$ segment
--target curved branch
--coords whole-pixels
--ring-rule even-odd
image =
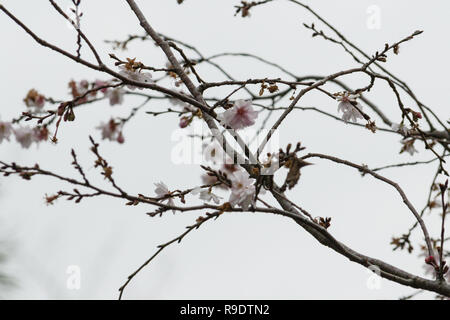
[[[421,227],[424,235],[428,250],[429,256],[433,256],[433,247],[430,238],[429,233],[421,216],[410,202],[402,188],[398,184],[393,181],[378,174],[372,170],[365,166],[355,164],[349,161],[343,160],[336,157],[315,153],[310,153],[305,156],[301,159],[316,158],[314,157],[328,160],[358,169],[361,172],[369,174],[375,178],[388,184],[395,188],[400,195],[403,201],[408,208],[413,214]]]

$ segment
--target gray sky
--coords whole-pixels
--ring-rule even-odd
[[[19,286],[8,294],[10,298],[114,299],[125,278],[155,251],[156,246],[173,238],[194,221],[200,213],[168,214],[161,218],[150,218],[144,214],[152,209],[142,205],[127,208],[122,201],[105,198],[86,200],[77,205],[61,200],[52,206],[45,206],[44,196],[62,189],[71,190],[70,186],[46,178],[38,178],[28,182],[14,178],[0,178],[0,211],[1,231],[13,246],[9,270]],[[125,297],[138,299],[243,298],[297,299],[320,298],[388,299],[411,293],[412,290],[382,279],[380,290],[371,290],[367,285],[370,272],[319,244],[291,220],[276,216],[248,213],[223,215],[219,220],[204,225],[180,244],[168,249],[136,278],[125,293]],[[301,23],[318,22],[307,12],[283,0],[253,9],[251,19],[234,17],[233,5],[240,1],[188,0],[181,7],[173,0],[137,1],[152,25],[159,32],[194,45],[207,56],[222,52],[248,52],[276,62],[298,75],[325,75],[355,66],[355,62],[336,46],[320,39],[313,39]],[[329,1],[305,1],[362,48],[371,53],[420,29],[426,31],[423,35],[401,47],[400,55],[390,58],[387,67],[411,85],[417,95],[446,120],[449,115],[447,102],[448,80],[443,70],[449,69],[450,43],[442,38],[442,32],[450,27],[447,17],[450,7],[449,1],[367,1],[363,0]],[[330,232],[344,243],[365,254],[376,257],[415,273],[422,274],[422,263],[417,254],[393,253],[389,244],[391,236],[405,232],[413,222],[413,217],[392,188],[348,168],[317,160],[315,166],[305,168],[299,186],[287,194],[315,216],[330,216],[334,219]],[[172,189],[192,187],[200,183],[200,168],[196,165],[174,165],[170,158],[175,143],[171,137],[179,122],[175,116],[165,115],[155,118],[142,113],[125,128],[125,145],[103,142],[100,150],[114,168],[116,180],[129,192],[153,195],[153,183],[162,180]],[[2,76],[0,88],[2,95],[1,120],[8,120],[24,111],[22,100],[31,87],[57,99],[68,99],[67,83],[72,79],[108,79],[36,44],[5,15],[0,14]],[[301,141],[308,151],[330,154],[372,167],[413,160],[409,155],[399,155],[400,136],[380,132],[373,134],[365,130],[324,118],[318,114],[299,111],[293,114],[280,128],[280,145]],[[0,147],[1,159],[29,165],[36,163],[66,175],[77,176],[71,165],[70,149],[74,147],[93,181],[106,185],[92,165],[93,157],[89,152],[88,134],[100,141],[99,131],[93,128],[113,115],[126,115],[143,100],[127,97],[124,105],[112,108],[104,102],[79,109],[76,122],[62,125],[58,145],[42,144],[23,151],[16,143],[3,143]],[[102,40],[123,39],[129,34],[143,34],[140,26],[124,1],[83,1],[83,29],[105,59],[113,49]],[[46,1],[3,0],[2,4],[45,39],[75,52],[75,34]],[[383,174],[399,182],[416,208],[423,208],[436,163],[426,166],[388,170]],[[225,57],[221,62],[237,78],[284,76],[277,71],[250,60]],[[129,52],[116,52],[122,57],[135,57],[147,64],[161,67],[166,62],[162,54],[153,44],[137,42],[129,45]],[[378,84],[368,96],[399,122],[400,114],[393,95],[384,84]],[[300,106],[315,106],[337,115],[337,105],[318,94],[310,94],[300,101]],[[72,291],[67,288],[67,266],[78,265],[81,271],[81,289]],[[380,30],[367,28],[368,8],[374,5],[381,10]],[[425,216],[431,232],[436,237],[440,226],[436,215]],[[221,80],[220,74],[200,66],[199,70],[209,80]],[[170,105],[166,102],[151,102],[145,110],[162,110]],[[414,160],[429,160],[433,156],[421,146]],[[347,81],[355,86],[368,83],[366,78],[348,77]],[[58,1],[66,9],[71,1]]]

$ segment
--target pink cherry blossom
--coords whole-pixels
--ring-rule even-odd
[[[49,132],[47,128],[45,127],[39,127],[33,129],[34,138],[35,142],[47,141],[48,139]]]
[[[124,143],[124,138],[122,133],[120,129],[121,129],[118,123],[115,122],[113,118],[110,121],[106,123],[102,122],[97,128],[97,129],[101,130],[102,139],[105,140],[116,141],[120,143]]]
[[[14,133],[16,140],[23,148],[28,149],[31,145],[32,143],[37,141],[35,134],[35,130],[31,128],[27,127],[20,127],[16,129],[15,128]]]
[[[228,126],[234,129],[240,129],[254,125],[255,121],[258,116],[258,112],[253,109],[251,100],[237,100],[234,104],[234,106],[223,113],[218,115],[218,119],[224,126]]]
[[[113,90],[108,91],[106,95],[108,96],[110,105],[112,106],[117,105],[119,105],[123,103],[125,91],[122,88],[118,88]]]
[[[45,97],[37,92],[35,89],[31,89],[28,93],[26,97],[25,96],[24,101],[27,107],[31,108],[35,108],[36,110],[41,109],[42,109],[45,103]]]

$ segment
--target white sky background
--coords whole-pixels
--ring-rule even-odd
[[[41,177],[30,181],[0,177],[0,216],[2,237],[8,239],[13,248],[8,269],[19,285],[6,297],[33,299],[113,299],[118,297],[118,289],[130,273],[155,252],[156,246],[173,238],[195,221],[199,213],[167,214],[162,218],[151,218],[144,214],[152,209],[141,205],[131,208],[124,205],[123,201],[100,198],[82,201],[79,206],[61,199],[53,206],[46,206],[42,197],[62,189],[71,190],[71,186]],[[286,299],[323,298],[389,299],[412,293],[410,289],[382,279],[379,291],[367,288],[368,271],[321,245],[291,220],[277,216],[247,213],[225,215],[215,222],[205,224],[181,243],[167,249],[131,283],[123,297],[136,299],[253,298]],[[236,1],[216,0],[187,0],[181,7],[173,0],[137,1],[153,27],[159,32],[194,45],[207,56],[222,52],[248,52],[276,62],[299,75],[326,75],[355,66],[354,61],[338,47],[319,38],[313,39],[301,23],[313,23],[322,28],[315,18],[304,10],[285,1],[278,1],[252,10],[252,18],[233,17]],[[390,56],[387,67],[409,83],[418,96],[445,120],[449,117],[447,97],[450,44],[443,35],[450,26],[448,1],[330,1],[307,1],[318,12],[364,50],[371,53],[420,29],[426,33],[400,47],[400,56]],[[422,261],[417,258],[418,249],[412,254],[393,252],[389,243],[392,235],[401,235],[415,220],[393,188],[367,177],[361,178],[357,171],[325,161],[314,160],[316,165],[305,169],[298,186],[287,195],[315,215],[333,217],[330,232],[344,243],[365,254],[376,257],[415,273],[422,274]],[[192,187],[200,183],[200,168],[196,165],[174,165],[171,160],[171,151],[175,144],[170,138],[179,123],[175,115],[165,115],[154,118],[143,112],[125,127],[125,145],[103,142],[100,150],[113,167],[116,181],[129,192],[153,195],[153,183],[162,180],[172,189]],[[69,99],[67,84],[71,79],[109,79],[40,46],[4,15],[0,13],[1,119],[10,120],[25,109],[22,99],[31,87],[57,99]],[[372,167],[407,161],[432,159],[432,154],[417,144],[420,154],[413,157],[398,154],[400,136],[380,132],[373,134],[366,130],[327,119],[315,113],[296,111],[280,128],[280,145],[301,141],[308,151],[330,154]],[[105,102],[76,109],[76,122],[61,124],[58,145],[44,144],[24,151],[14,142],[0,145],[0,159],[31,165],[37,162],[42,166],[76,178],[76,173],[71,166],[70,149],[75,148],[92,181],[104,184],[97,170],[92,169],[93,157],[89,152],[88,134],[100,141],[99,131],[94,129],[100,122],[109,120],[111,115],[125,115],[143,100],[127,97],[123,105],[112,108]],[[125,1],[84,0],[82,28],[107,61],[111,47],[102,41],[106,39],[123,39],[129,34],[144,34]],[[76,35],[46,1],[3,0],[2,4],[45,39],[74,52]],[[423,208],[437,162],[427,166],[386,170],[382,174],[399,182],[417,209]],[[286,77],[276,70],[246,59],[223,58],[223,66],[239,80],[254,77]],[[116,52],[121,57],[136,57],[147,65],[164,66],[165,60],[161,52],[150,42],[130,43],[128,52]],[[400,114],[393,94],[380,82],[367,96],[398,122]],[[313,92],[298,103],[302,106],[315,106],[335,114],[338,104]],[[81,269],[81,290],[68,290],[66,268],[77,264]],[[377,5],[381,10],[381,30],[367,29],[367,7]],[[210,69],[199,67],[199,72],[208,80],[225,80]],[[431,233],[437,237],[439,225],[436,215],[426,217]],[[151,102],[144,110],[163,110],[170,105],[166,102]],[[349,83],[359,87],[366,85],[367,78],[348,77]],[[57,1],[65,9],[71,1]]]

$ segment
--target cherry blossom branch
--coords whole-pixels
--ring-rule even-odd
[[[395,81],[416,103],[420,109],[424,116],[427,122],[430,127],[430,131],[436,131],[430,119],[425,111],[426,109],[433,116],[442,127],[445,131],[448,140],[450,137],[450,128],[444,124],[438,116],[434,113],[432,109],[427,106],[419,100],[407,84],[378,63],[375,63],[376,66]],[[306,9],[315,16],[341,38],[344,43],[346,43],[366,58],[370,59],[369,55],[345,38],[343,34],[340,32],[328,22],[308,6],[298,1],[294,0],[288,0],[291,2],[301,6]]]
[[[100,66],[97,66],[83,59],[79,58],[56,46],[40,38],[11,13],[2,5],[0,3],[0,10],[6,14],[27,33],[37,42],[41,45],[57,52],[91,69],[107,73],[116,78],[120,80],[125,84],[133,85],[139,87],[155,90],[173,97],[197,107],[204,111],[208,112],[204,105],[186,95],[181,94],[175,91],[159,86],[155,84],[138,82],[127,78],[120,74],[110,69],[104,65]]]
[[[439,158],[435,158],[425,161],[406,162],[402,163],[388,165],[371,169],[372,171],[377,172],[375,171],[380,171],[385,169],[402,167],[409,166],[413,166],[421,164],[429,164],[436,161],[437,160],[439,160]],[[445,157],[444,155],[443,158]]]
[[[449,268],[446,264],[446,263],[443,256],[444,254],[445,232],[445,220],[447,212],[448,204],[445,200],[445,193],[447,192],[448,188],[448,178],[445,183],[440,185],[441,198],[442,212],[441,235],[441,243],[439,253],[439,268],[438,277],[440,281],[445,281],[444,279],[444,275],[448,272]]]
[[[114,46],[124,48],[134,39],[153,40],[164,53],[170,64],[166,69],[146,65],[133,59],[122,60],[113,54],[109,55],[116,67],[128,69],[131,73],[117,72],[104,64],[100,55],[92,43],[76,24],[78,50],[74,55],[40,38],[0,3],[0,9],[39,44],[91,69],[113,77],[111,81],[101,85],[88,83],[84,92],[73,95],[73,99],[58,101],[38,95],[36,91],[30,91],[33,95],[60,106],[54,110],[48,110],[46,114],[25,111],[17,121],[34,119],[46,129],[53,121],[57,121],[54,140],[62,119],[71,121],[75,118],[73,108],[99,101],[106,98],[87,99],[99,91],[121,89],[121,94],[142,97],[146,100],[131,110],[128,116],[111,119],[109,126],[122,128],[131,119],[152,99],[175,99],[189,105],[182,110],[146,111],[153,116],[174,113],[189,121],[196,117],[205,121],[212,133],[206,137],[216,140],[233,161],[233,166],[239,164],[247,173],[236,167],[226,173],[207,167],[202,167],[212,180],[199,187],[169,191],[163,183],[157,184],[157,197],[129,194],[113,177],[113,171],[108,161],[100,154],[99,145],[90,137],[95,160],[94,165],[109,184],[109,188],[103,189],[92,184],[79,162],[75,150],[71,152],[73,166],[82,179],[75,179],[42,169],[38,166],[26,167],[0,161],[0,172],[6,176],[15,175],[27,180],[39,175],[46,176],[66,182],[75,187],[72,191],[61,191],[46,197],[48,205],[61,198],[78,203],[83,199],[105,196],[125,201],[127,206],[145,204],[157,208],[152,212],[146,212],[149,217],[161,216],[170,209],[174,212],[213,211],[201,217],[182,234],[168,242],[159,246],[157,251],[129,277],[119,290],[121,299],[125,289],[135,276],[148,265],[167,247],[184,239],[190,232],[199,228],[204,222],[217,218],[225,212],[254,212],[276,214],[291,218],[322,244],[366,268],[375,265],[380,268],[382,277],[410,287],[431,291],[450,297],[450,286],[443,281],[446,268],[444,259],[448,253],[444,252],[446,205],[441,191],[443,212],[441,229],[439,265],[437,271],[438,281],[427,280],[411,274],[387,263],[358,253],[335,239],[327,230],[330,225],[331,218],[315,218],[301,206],[286,197],[284,190],[295,186],[300,176],[300,169],[308,158],[321,158],[357,169],[363,174],[368,174],[394,188],[417,221],[401,241],[409,242],[409,236],[416,225],[420,226],[425,239],[429,258],[433,256],[438,240],[431,238],[422,217],[427,207],[431,208],[432,189],[440,172],[446,173],[444,166],[450,142],[450,131],[447,125],[428,107],[418,100],[410,88],[401,80],[385,69],[380,63],[386,61],[388,52],[397,53],[400,45],[418,35],[419,31],[391,45],[386,44],[382,50],[372,55],[366,54],[307,6],[296,0],[288,0],[307,9],[332,30],[337,36],[329,36],[312,24],[306,27],[322,38],[338,45],[357,62],[359,66],[325,76],[310,75],[298,76],[280,65],[252,54],[225,52],[206,57],[194,46],[158,33],[153,29],[135,1],[127,0],[128,5],[147,34],[143,36],[130,36],[124,41],[115,41]],[[293,153],[290,146],[276,154],[268,154],[269,158],[278,156],[280,167],[286,166],[290,170],[281,188],[275,183],[273,175],[265,176],[260,172],[268,163],[259,162],[259,157],[272,135],[293,110],[311,110],[340,121],[348,122],[348,117],[341,118],[315,107],[302,107],[297,105],[301,98],[309,92],[316,90],[334,100],[338,100],[349,108],[355,120],[352,125],[363,126],[375,132],[375,123],[356,101],[356,95],[388,126],[398,125],[390,120],[377,105],[361,95],[371,90],[379,80],[386,81],[394,93],[402,118],[398,127],[378,129],[404,136],[404,151],[413,146],[415,140],[420,140],[436,155],[435,159],[389,165],[373,169],[331,156],[311,152],[298,159],[296,153],[304,149],[298,145]],[[229,109],[238,107],[237,101],[230,108],[230,98],[239,92],[245,92],[254,102],[243,104],[242,108],[254,106],[262,113],[268,113],[257,133],[264,128],[275,111],[282,111],[264,140],[259,146],[255,157],[235,129],[216,113],[217,108]],[[427,206],[419,214],[398,184],[375,172],[385,169],[431,163],[437,160],[441,162],[431,187]],[[273,76],[236,80],[216,59],[226,56],[255,59],[282,72],[289,80]],[[226,80],[208,82],[197,72],[196,66],[203,63],[221,72]],[[342,81],[341,76],[360,72],[368,77],[368,82],[361,87],[353,90]],[[208,204],[185,206],[185,196],[198,191],[213,200],[217,205]],[[248,18],[250,9],[274,0],[255,2],[242,1],[236,12]],[[138,80],[131,75],[140,74],[142,70],[167,73],[155,81]],[[214,187],[231,189],[230,201],[219,205],[218,197],[211,193]],[[176,85],[183,85],[188,89],[189,95],[157,84],[168,78],[176,80]],[[206,95],[207,89],[237,86],[229,94],[216,97]],[[261,188],[268,190],[282,209],[271,206],[258,195]],[[404,91],[416,102],[422,114],[404,106],[401,95]],[[87,44],[95,58],[96,64],[81,58],[82,41]],[[245,187],[250,191],[250,197],[236,202],[236,189]],[[225,136],[228,131],[236,141],[244,154],[239,153],[230,146]],[[58,13],[73,24],[72,19],[64,13],[54,0],[48,0]],[[160,94],[122,90],[124,86],[155,91]],[[419,127],[419,120],[423,114],[429,126],[429,131]],[[346,92],[334,93],[324,85],[340,86]],[[432,121],[433,116],[445,130],[441,131],[436,130]],[[10,130],[0,121],[0,142],[2,141],[1,130]],[[355,122],[357,118],[367,120],[366,125]],[[184,205],[178,206],[174,204],[173,199],[179,199]],[[403,127],[404,119],[411,125],[411,129]],[[262,208],[255,206],[259,200],[266,207]],[[437,147],[445,149],[441,156],[438,152]],[[248,175],[241,180],[237,179],[239,174]],[[72,0],[78,10],[79,0]],[[254,89],[253,85],[259,87],[259,94]],[[304,87],[297,95],[297,87]],[[216,122],[220,123],[224,130],[220,130]],[[88,191],[78,191],[78,186]],[[191,59],[192,53],[198,57]]]
[[[77,41],[78,45],[77,56],[79,59],[81,56],[80,49],[81,51],[81,39],[83,39],[89,47],[96,59],[99,66],[102,67],[103,63],[97,51],[90,41],[81,30],[80,26],[71,19],[67,15],[53,0],[49,0],[49,1],[56,11],[68,21],[73,25],[78,35],[78,39]],[[77,11],[80,4],[80,0],[77,0],[77,2],[74,1],[75,7],[76,5]]]
[[[352,261],[360,264],[366,267],[376,266],[380,268],[380,276],[395,282],[416,288],[422,288],[440,293],[445,290],[444,295],[450,295],[450,285],[445,284],[434,281],[426,280],[408,273],[384,262],[380,260],[368,257],[358,253],[334,239],[324,228],[316,224],[301,216],[299,216],[294,220],[299,224],[322,244],[349,258]],[[274,193],[275,197],[286,211],[290,212],[295,211],[295,208],[288,202],[279,197]]]
[[[126,200],[128,205],[136,205],[140,203],[151,205],[164,209],[164,211],[173,210],[182,212],[206,209],[217,209],[221,207],[207,204],[196,206],[178,206],[165,204],[160,202],[168,198],[168,196],[155,198],[146,196],[141,194],[137,195],[132,195],[120,188],[112,177],[112,169],[104,159],[98,152],[98,144],[94,143],[91,150],[96,156],[95,167],[101,167],[102,171],[101,174],[105,177],[118,192],[108,191],[92,184],[87,177],[79,164],[74,150],[70,151],[73,159],[72,165],[82,177],[83,181],[61,175],[48,170],[43,169],[37,164],[31,167],[23,166],[13,163],[7,163],[0,160],[0,172],[5,176],[15,175],[20,177],[25,180],[30,180],[35,176],[48,176],[67,183],[94,191],[93,196],[108,196],[114,198],[120,198]],[[192,188],[182,192],[177,192],[170,196],[171,197],[182,197],[193,190]],[[46,200],[51,204],[60,197],[58,195]],[[206,188],[217,185],[217,184],[205,185],[200,187]],[[67,195],[67,192],[60,191],[56,194]]]
[[[434,291],[444,295],[450,295],[450,285],[439,283],[414,276],[379,260],[364,256],[352,250],[339,242],[330,235],[327,230],[316,223],[296,213],[294,209],[299,206],[294,205],[276,190],[275,196],[282,204],[285,210],[281,210],[274,208],[255,208],[251,211],[259,212],[280,214],[292,218],[300,224],[323,244],[342,254],[350,259],[367,267],[375,264],[381,268],[381,276],[399,283],[413,287]],[[71,178],[67,178],[43,169],[38,166],[30,167],[22,167],[15,164],[10,164],[0,161],[0,171],[7,175],[14,174],[18,174],[23,178],[28,180],[35,175],[41,175],[50,176],[69,183],[86,187],[97,192],[86,196],[91,196],[104,195],[127,200],[131,204],[140,203],[140,202],[162,207],[168,209],[183,211],[192,211],[204,209],[210,209],[230,211],[242,212],[242,209],[231,208],[230,206],[217,206],[207,205],[188,207],[182,207],[166,205],[143,196],[132,196],[122,191],[116,193],[103,190],[90,184],[86,177],[83,182]],[[85,195],[78,193],[74,195],[73,194],[61,192],[61,195],[67,195],[71,197],[84,197]],[[129,281],[146,265],[151,261],[151,260],[130,277]],[[76,156],[74,156],[75,166],[79,172]],[[364,169],[364,167],[352,164],[350,165],[359,169]],[[122,286],[121,290],[122,295],[126,286]],[[316,154],[310,154],[309,157],[320,156]],[[50,202],[55,200],[50,197]],[[80,174],[85,177],[84,173]]]
[[[274,67],[286,74],[298,80],[298,81],[310,79],[315,80],[320,80],[324,78],[319,76],[305,76],[303,77],[297,76],[290,72],[286,69],[279,65],[254,55],[246,53],[227,53],[217,54],[208,58],[203,57],[199,51],[194,47],[183,42],[178,41],[170,37],[170,40],[181,44],[197,53],[201,58],[196,63],[206,62],[210,63],[212,59],[218,58],[224,56],[229,56],[246,57],[258,60],[263,63]],[[440,119],[433,113],[433,115],[444,127],[448,131],[441,132],[434,130],[425,133],[426,136],[431,138],[442,139],[447,139],[447,142],[444,140],[444,143],[448,144],[448,139],[450,136],[448,130]],[[365,97],[361,96],[361,100],[380,116],[383,122],[390,126],[392,125],[392,121],[387,118],[379,108]],[[343,83],[336,79],[331,80],[331,82],[335,83],[345,90],[349,92],[353,91]],[[269,99],[272,97],[259,97],[247,90],[249,92],[253,99]],[[224,73],[232,81],[238,82],[228,74]],[[137,38],[145,39],[144,37],[130,36],[132,39]],[[426,105],[425,108],[430,109]],[[245,81],[241,81],[242,84]],[[218,67],[217,63],[215,66]],[[429,111],[432,112],[431,108]]]
[[[440,282],[428,280],[418,277],[395,267],[380,260],[363,255],[342,244],[335,239],[322,227],[301,216],[297,216],[294,220],[323,245],[328,247],[348,258],[352,261],[362,265],[368,268],[376,266],[380,269],[380,276],[382,277],[401,284],[415,288],[419,288],[440,293],[446,296],[450,296],[450,285]],[[295,208],[288,202],[274,193],[274,196],[286,211],[291,213],[295,212]]]
[[[395,188],[401,197],[403,201],[408,208],[413,214],[421,227],[428,249],[430,255],[432,255],[433,251],[430,238],[429,233],[420,215],[411,203],[402,189],[398,184],[391,180],[380,175],[364,166],[355,164],[349,161],[326,155],[314,153],[310,153],[305,156],[301,159],[315,158],[315,157],[328,160],[348,166],[355,168],[362,172],[369,174],[375,178],[388,184]]]
[[[250,9],[252,9],[254,7],[268,3],[274,1],[272,0],[264,0],[260,1],[254,1],[250,2],[246,1],[241,1],[241,5],[235,6],[236,9],[235,16],[239,14],[240,12],[242,17],[246,17],[250,16]]]
[[[143,14],[137,5],[134,0],[126,0],[132,10],[138,19],[141,25],[148,34],[164,52],[169,61],[176,71],[176,72],[193,96],[197,99],[198,103],[203,105],[202,111],[209,111],[210,109],[207,105],[202,95],[195,86],[186,74],[173,54],[167,41],[160,37],[158,33],[152,28]],[[211,116],[206,112],[204,112],[204,118],[208,126],[219,143],[223,146],[225,151],[229,154],[232,159],[237,160],[238,163],[247,163],[247,160],[242,158],[228,143],[224,137],[218,137],[215,133],[218,129]],[[252,162],[256,164],[256,159],[251,153],[248,148],[236,132],[233,136],[237,141],[240,146],[245,152],[246,156],[249,156]]]
[[[274,67],[294,78],[298,81],[313,80],[322,80],[325,76],[298,76],[290,72],[281,66],[277,64],[264,59],[254,55],[246,53],[225,53],[221,54],[218,54],[211,57],[203,59],[202,61],[210,61],[207,59],[212,59],[217,58],[223,56],[229,56],[246,57],[250,58],[255,59],[261,62]],[[441,123],[445,130],[445,131],[430,130],[425,133],[426,136],[432,138],[445,139],[450,140],[449,130],[437,116],[433,113],[434,117]],[[359,98],[372,109],[382,120],[387,125],[391,126],[393,123],[375,104],[363,96]],[[341,81],[337,79],[333,79],[329,81],[336,84],[349,93],[355,91],[351,89]],[[429,107],[424,106],[428,111],[428,108],[431,113],[432,111]]]
[[[409,243],[409,247],[412,252],[412,246],[411,246],[409,238],[410,238],[411,234],[418,225],[419,225],[417,220],[413,225],[409,228],[407,233],[402,235],[402,237],[398,238],[394,237],[391,243],[391,244],[395,245],[394,249],[392,250],[395,250],[400,247],[402,249],[404,248],[405,244]],[[430,208],[431,199],[433,192],[435,188],[435,184],[440,172],[441,165],[440,164],[434,175],[431,185],[430,185],[427,199],[426,204],[423,208],[420,213],[420,217],[422,218],[425,212],[428,208]],[[446,157],[446,152],[442,153],[442,157]]]
[[[265,146],[270,139],[274,131],[277,130],[280,125],[283,121],[294,108],[303,95],[304,95],[310,91],[323,85],[329,81],[335,79],[344,75],[361,72],[365,73],[371,76],[371,82],[369,86],[365,88],[355,91],[361,91],[359,93],[366,90],[370,89],[373,84],[373,77],[376,76],[368,71],[367,72],[367,68],[378,60],[384,57],[387,52],[395,48],[402,43],[412,40],[416,36],[422,33],[421,31],[415,31],[412,35],[405,38],[399,41],[392,45],[386,45],[382,52],[380,53],[377,52],[369,61],[359,68],[354,68],[332,74],[301,90],[293,100],[289,106],[275,123],[272,128],[268,133],[265,139],[262,141],[260,146],[258,147],[257,156],[262,152]],[[432,150],[439,158],[439,155],[432,149]]]
[[[379,75],[375,75],[375,77],[386,80],[393,91],[397,99],[398,104],[400,108],[402,111],[403,116],[407,118],[411,125],[414,126],[414,120],[410,117],[409,113],[405,108],[400,96],[400,95],[395,86],[395,85],[392,80],[387,77]],[[446,162],[434,149],[427,141],[425,134],[420,128],[417,127],[415,128],[421,137],[427,149],[431,150],[435,155],[437,157],[438,157],[441,164]],[[448,176],[448,173],[445,174]]]
[[[126,281],[119,289],[119,300],[122,300],[122,297],[126,288],[136,275],[140,272],[149,264],[166,248],[171,245],[175,243],[180,243],[187,235],[193,231],[198,229],[203,224],[208,221],[212,219],[217,219],[224,211],[218,211],[214,213],[207,213],[205,217],[198,218],[195,224],[187,227],[186,226],[187,230],[180,235],[173,239],[165,243],[158,246],[158,250],[147,260],[138,268],[131,274],[128,277]]]
[[[320,80],[324,78],[320,76],[302,76],[304,77],[297,76],[290,72],[286,69],[279,65],[254,55],[246,53],[227,53],[217,54],[208,58],[203,57],[199,51],[194,47],[183,42],[164,36],[172,41],[179,43],[197,53],[201,57],[197,62],[197,64],[203,62],[211,62],[212,59],[218,58],[224,56],[246,57],[258,60],[263,63],[274,67],[286,74],[298,80],[298,82],[310,79],[311,80]],[[365,103],[381,118],[383,122],[390,126],[392,125],[392,121],[388,119],[376,105],[363,96],[360,96],[361,100]],[[432,138],[441,139],[448,139],[449,135],[445,132],[433,131],[425,132],[425,136]],[[351,89],[342,82],[337,79],[329,80],[338,85],[345,90],[349,92],[356,91]],[[250,92],[244,87],[254,100],[261,99],[272,99],[272,96],[264,96],[260,97]],[[224,73],[230,79],[230,83],[245,83],[245,81],[237,81],[228,74]],[[136,38],[144,39],[144,37],[130,36],[132,40]],[[282,92],[274,96],[286,94]],[[449,143],[444,141],[442,141],[447,144]],[[218,67],[217,63],[215,66]],[[381,128],[379,129],[386,130]]]

